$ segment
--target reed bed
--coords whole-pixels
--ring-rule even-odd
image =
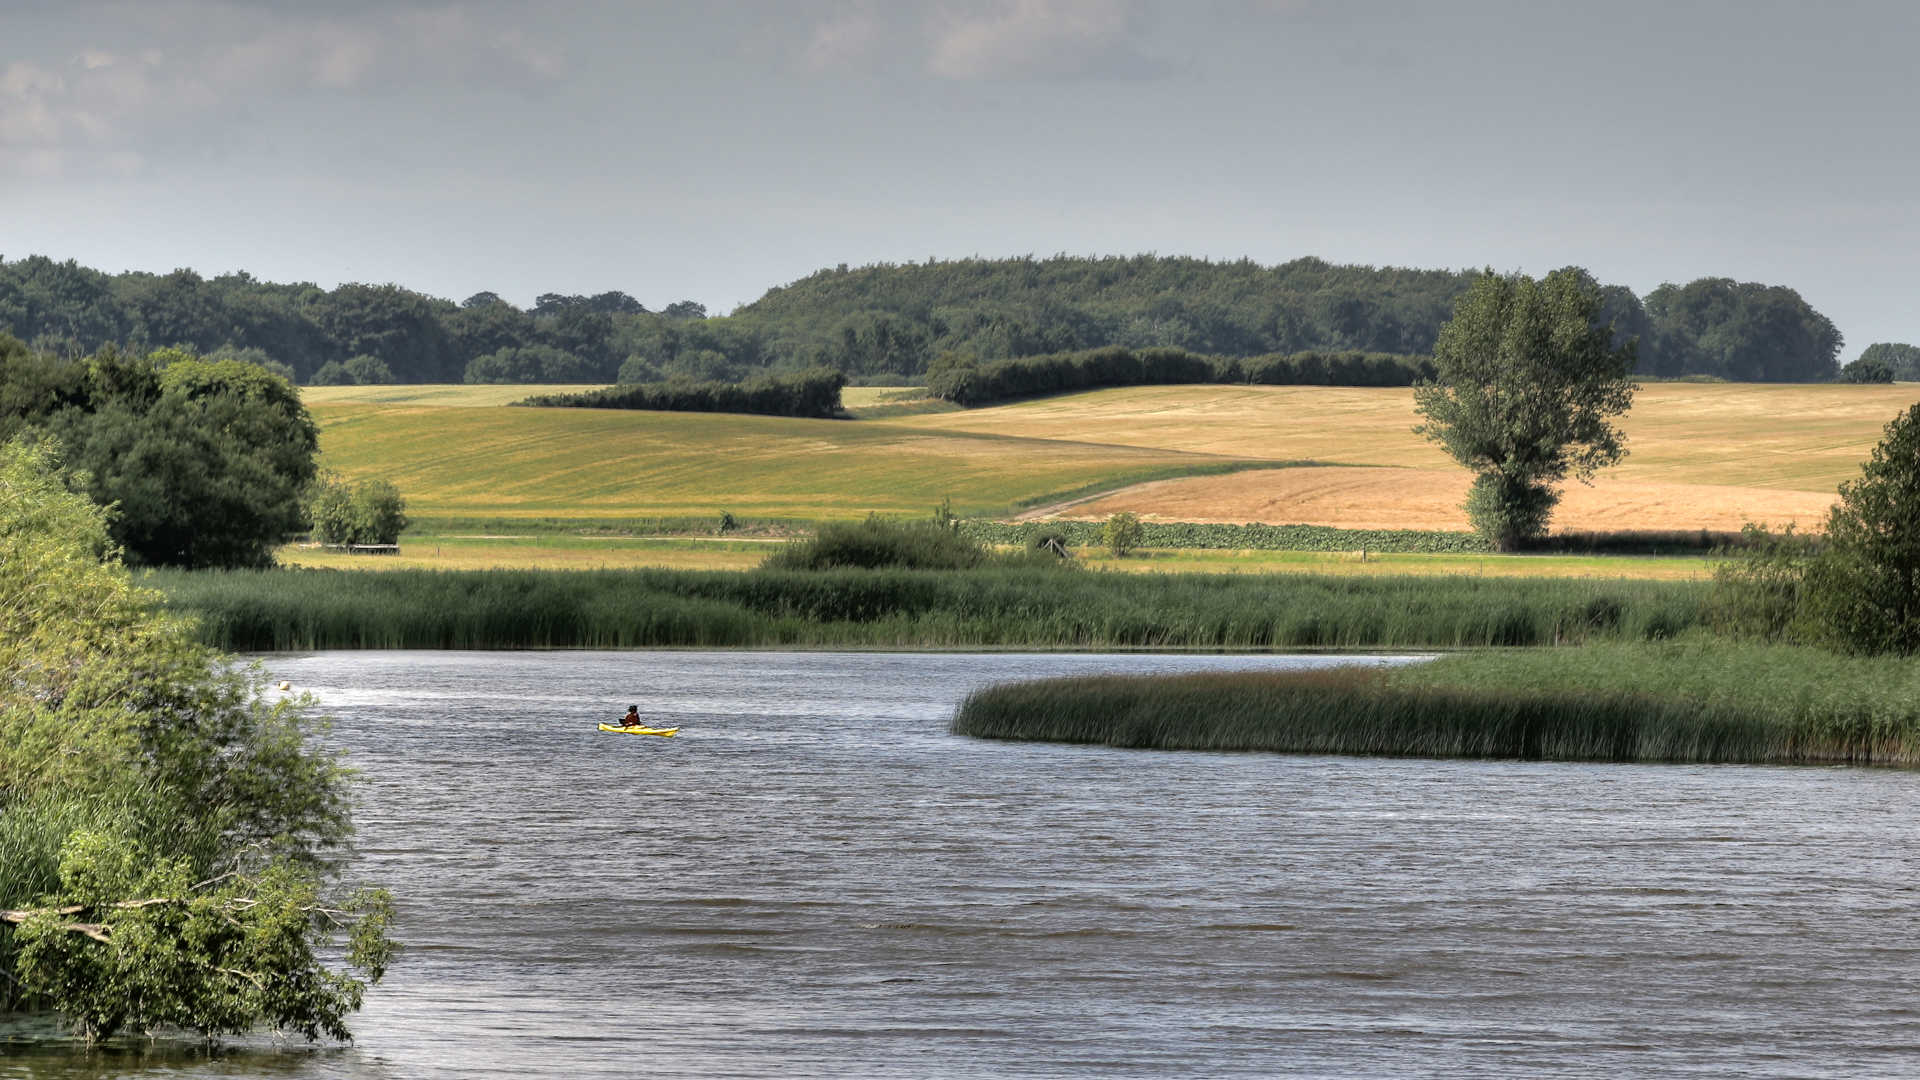
[[[1695,582],[1419,577],[1168,575],[1010,568],[965,570],[872,570],[713,572],[654,570],[558,571],[150,571],[143,580],[163,591],[171,607],[198,615],[204,639],[223,648],[251,651],[339,648],[952,647],[1271,649],[1453,647],[1668,638],[1702,622],[1707,587]]]
[[[976,691],[956,711],[952,730],[972,736],[1162,749],[1625,762],[1920,765],[1920,672],[1901,662],[1850,660],[1802,649],[1737,646],[1701,639],[1666,645],[1601,644],[1584,649],[1461,655],[1394,669],[1352,668],[1293,673],[1214,673],[1179,676],[1103,676],[1009,684]]]

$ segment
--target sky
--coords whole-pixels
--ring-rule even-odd
[[[951,258],[1152,253],[1277,263],[1312,254],[1339,263],[1544,273],[1569,263],[1640,292],[1709,275],[1794,287],[1845,334],[1844,361],[1874,341],[1920,342],[1920,3],[1909,0],[1180,0],[709,0],[699,3],[364,0],[0,0],[0,258],[43,254],[108,270],[236,272],[276,281],[392,282],[455,301],[485,289],[526,306],[540,293],[628,292],[652,309],[690,298],[720,314],[822,267]]]

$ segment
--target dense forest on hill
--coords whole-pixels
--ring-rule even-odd
[[[137,350],[171,346],[264,364],[305,383],[442,382],[648,382],[672,379],[737,381],[756,373],[830,367],[857,381],[916,381],[942,355],[981,362],[1105,347],[1174,348],[1231,358],[1318,351],[1425,354],[1473,272],[1334,265],[1313,257],[1276,265],[1143,255],[1130,257],[969,259],[821,270],[723,316],[710,316],[700,304],[683,300],[653,312],[622,291],[585,295],[543,294],[526,310],[484,291],[457,303],[393,285],[270,283],[240,272],[207,279],[191,270],[112,274],[39,255],[0,263],[0,328],[44,351],[82,357],[111,342]],[[1601,286],[1603,317],[1620,337],[1638,340],[1641,373],[1658,376],[1709,375],[1735,380],[1814,381],[1834,378],[1841,339],[1833,325],[1790,288],[1705,277],[1684,286],[1663,285],[1642,299],[1624,286]]]

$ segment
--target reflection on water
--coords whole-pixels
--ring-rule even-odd
[[[720,653],[340,653],[270,659],[271,674],[320,695],[363,774],[359,871],[400,894],[407,951],[357,1020],[353,1047],[278,1051],[262,1039],[229,1056],[74,1054],[19,1037],[0,1044],[0,1077],[209,1076],[672,1076],[1891,1075],[1919,1072],[1912,807],[1920,775],[1835,769],[1605,766],[1162,753],[960,740],[945,728],[967,689],[1001,679],[1076,672],[1327,664],[1328,658]],[[637,702],[649,717],[685,728],[673,741],[598,733],[593,726]]]

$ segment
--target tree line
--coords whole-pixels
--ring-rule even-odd
[[[1029,396],[1120,386],[1228,383],[1271,385],[1372,386],[1411,386],[1435,373],[1431,362],[1425,357],[1352,351],[1326,353],[1313,351],[1245,358],[1213,356],[1166,348],[1136,350],[1114,346],[1083,351],[1003,359],[982,364],[963,354],[946,353],[932,361],[925,379],[930,394],[968,407]]]
[[[114,342],[137,352],[178,345],[200,354],[262,364],[299,383],[736,381],[764,371],[830,367],[859,382],[915,381],[944,353],[970,357],[978,363],[1099,348],[1172,349],[1240,359],[1312,351],[1428,355],[1454,306],[1476,277],[1472,272],[1341,265],[1310,257],[1279,264],[1144,256],[967,259],[826,269],[779,288],[723,317],[685,299],[652,311],[627,293],[543,294],[527,309],[484,291],[457,303],[391,284],[273,284],[240,272],[207,279],[191,270],[113,274],[41,256],[0,261],[0,328],[43,350],[77,358]],[[1639,373],[1656,376],[1708,375],[1735,380],[1814,381],[1835,378],[1841,337],[1830,321],[1785,286],[1704,277],[1685,285],[1664,285],[1642,298],[1622,285],[1598,285],[1601,321],[1638,345]]]
[[[537,395],[516,403],[523,406],[738,413],[807,418],[830,419],[842,416],[841,392],[845,384],[845,375],[831,368],[816,368],[790,375],[766,374],[734,383],[716,381],[700,382],[671,381],[620,385],[581,393]]]

